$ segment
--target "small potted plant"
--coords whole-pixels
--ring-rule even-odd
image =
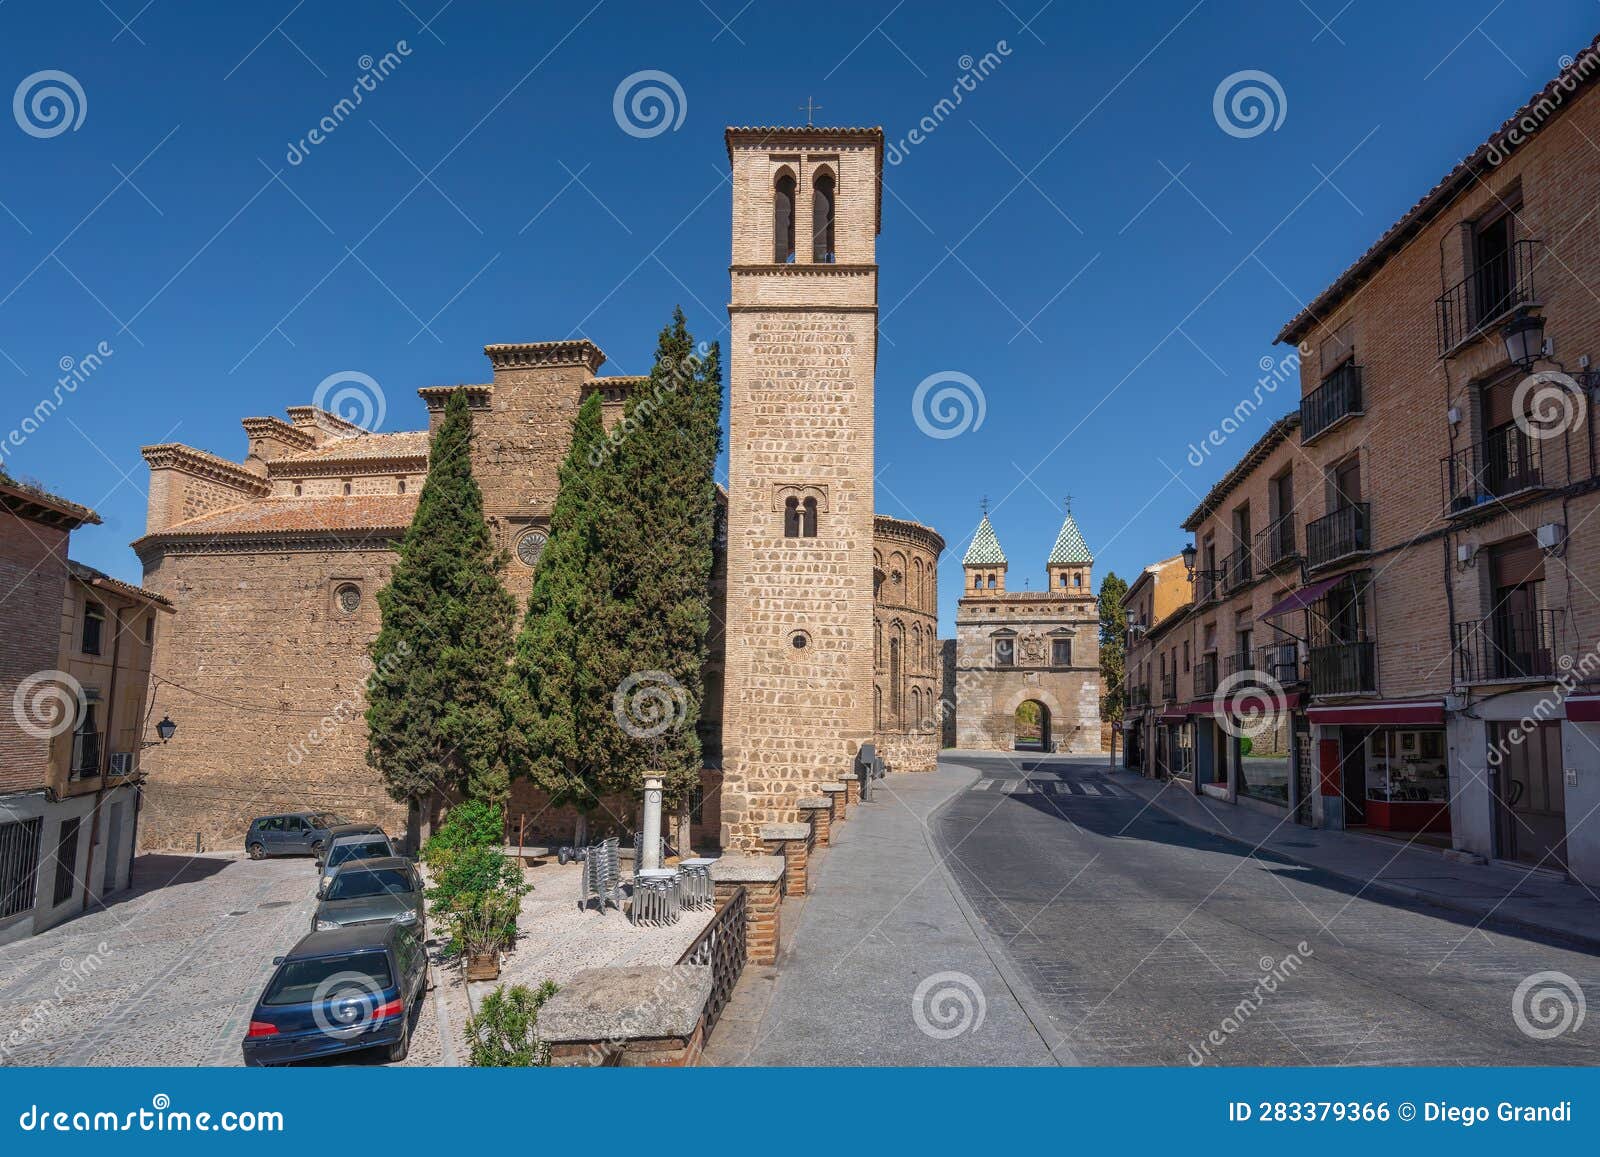
[[[492,891],[483,895],[455,916],[455,934],[465,961],[465,976],[468,981],[497,979],[500,971],[500,954],[514,936],[516,918],[519,907],[517,898],[500,891]]]

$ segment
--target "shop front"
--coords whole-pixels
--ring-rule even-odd
[[[1323,768],[1323,794],[1339,797],[1342,826],[1394,833],[1448,835],[1451,830],[1449,779],[1443,703],[1439,701],[1407,701],[1310,708],[1310,722],[1320,729],[1325,764],[1331,755],[1337,762],[1333,769]]]

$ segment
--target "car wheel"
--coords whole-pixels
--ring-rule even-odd
[[[409,1050],[409,1015],[407,1015],[406,1021],[402,1026],[402,1036],[393,1044],[388,1047],[387,1054],[388,1062],[397,1063],[405,1060]]]
[[[310,849],[311,853],[316,860],[320,862],[322,856],[323,842],[319,840],[312,843]]]
[[[263,845],[258,842],[254,842],[248,845],[248,854],[251,859],[256,860],[262,860],[265,856],[265,851]]]
[[[435,986],[431,971],[431,966],[425,966],[423,977],[422,992],[434,991]]]

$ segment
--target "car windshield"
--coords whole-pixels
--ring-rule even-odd
[[[414,891],[408,871],[397,868],[375,870],[351,870],[339,873],[330,886],[325,898],[329,900],[347,900],[373,897],[388,894],[405,895]]]
[[[369,950],[303,960],[291,960],[282,965],[268,987],[262,999],[263,1005],[276,1006],[306,1003],[316,1000],[327,1000],[364,994],[370,995],[391,985],[392,979],[387,956],[382,950]]]
[[[385,840],[335,845],[330,854],[330,866],[335,866],[351,860],[375,858],[392,854]]]

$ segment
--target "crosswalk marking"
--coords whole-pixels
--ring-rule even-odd
[[[1008,796],[1066,796],[1075,795],[1093,798],[1127,798],[1132,794],[1123,789],[1105,783],[1095,784],[1074,780],[1047,780],[984,778],[974,783],[969,790],[975,792],[996,790]]]

